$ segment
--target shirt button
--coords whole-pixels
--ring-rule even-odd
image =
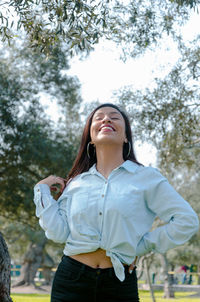
[[[40,189],[37,189],[37,192],[40,192]]]
[[[102,198],[103,197],[106,195],[102,194]]]
[[[106,184],[109,182],[105,181],[105,185]]]
[[[99,215],[102,215],[102,212],[99,212]]]

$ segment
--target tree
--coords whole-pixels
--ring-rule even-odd
[[[76,79],[67,76],[67,70],[69,67],[64,50],[63,51],[57,47],[47,63],[45,56],[32,54],[25,48],[18,47],[19,49],[13,53],[7,51],[1,58],[0,71],[0,89],[1,93],[0,112],[1,141],[0,160],[0,192],[1,214],[10,221],[18,219],[31,229],[37,231],[39,227],[34,214],[35,210],[32,200],[33,196],[32,190],[34,185],[40,179],[45,177],[50,174],[56,174],[65,177],[72,164],[77,144],[75,134],[71,142],[68,135],[70,131],[71,124],[67,125],[69,131],[65,131],[63,126],[65,118],[55,126],[51,120],[45,115],[44,109],[40,103],[40,93],[45,92],[48,97],[59,98],[58,103],[62,103],[62,109],[67,118],[69,113],[73,111],[76,116],[81,100],[79,93],[79,84]],[[46,242],[45,240],[42,245],[38,244],[32,251],[32,255],[26,255],[26,259],[37,259],[37,265],[32,262],[32,266],[27,266],[24,275],[25,282],[32,283],[36,270],[36,266],[41,263]],[[31,269],[32,275],[28,274]],[[31,243],[34,244],[33,238]]]
[[[79,94],[79,85],[75,79],[62,75],[62,72],[66,63],[63,59],[64,55],[55,50],[55,56],[50,59],[46,62],[44,58],[33,56],[34,64],[30,61],[31,53],[28,57],[26,51],[24,51],[26,57],[22,63],[18,67],[18,58],[22,56],[22,49],[11,65],[12,56],[8,63],[2,62],[1,67],[1,102],[0,107],[2,132],[1,137],[2,144],[0,161],[1,165],[0,174],[2,179],[1,186],[1,198],[2,210],[5,209],[8,214],[16,213],[17,208],[23,216],[22,208],[26,214],[33,213],[33,206],[30,208],[30,201],[32,198],[32,193],[30,189],[37,180],[46,175],[52,170],[61,175],[65,176],[72,163],[74,150],[73,144],[69,141],[67,136],[63,138],[63,133],[60,133],[60,129],[55,127],[50,120],[46,117],[43,109],[39,101],[39,93],[44,92],[48,93],[52,97],[63,98],[62,102],[63,106],[62,110],[67,114],[68,107],[76,113],[81,100]],[[58,166],[60,159],[64,164]],[[7,193],[12,191],[15,196]],[[68,69],[68,64],[64,68]],[[61,103],[61,98],[57,101]],[[38,85],[40,89],[38,94]],[[15,64],[15,69],[12,68]],[[12,71],[15,70],[15,75]]]
[[[200,189],[200,174],[198,170],[196,173],[195,169],[189,169],[191,170],[185,169],[178,170],[178,176],[175,180],[175,176],[173,179],[176,187],[179,191],[190,203],[197,213],[200,213],[199,199]],[[193,236],[191,240],[184,245],[173,250],[168,252],[168,257],[171,263],[181,266],[184,264],[188,264],[188,266],[199,263],[200,261],[199,253],[198,253],[200,241],[200,237],[199,232]]]
[[[155,302],[156,302],[154,293],[153,288],[151,282],[150,274],[149,270],[151,265],[152,260],[153,256],[152,258],[153,255],[151,254],[152,253],[148,254],[142,257],[144,259],[141,259],[143,263],[144,260],[144,263],[146,276],[148,283],[151,295],[152,301]]]
[[[147,88],[144,92],[140,91],[132,91],[128,86],[118,92],[117,97],[121,103],[130,113],[135,139],[145,140],[153,144],[158,149],[159,166],[167,173],[172,173],[174,168],[186,167],[189,168],[193,166],[197,172],[199,167],[197,159],[200,155],[200,150],[198,146],[199,130],[199,110],[200,106],[199,102],[200,92],[198,83],[199,77],[199,71],[198,59],[200,54],[200,50],[196,41],[191,42],[191,47],[185,47],[181,57],[177,63],[170,72],[164,79],[155,79],[155,87],[151,89]]]
[[[52,270],[61,258],[63,247],[63,245],[54,243],[46,239],[44,232],[38,226],[37,221],[35,226],[31,226],[27,223],[21,222],[20,219],[13,221],[7,219],[3,217],[0,217],[0,222],[2,226],[1,230],[7,243],[10,255],[12,256],[12,265],[22,265],[20,271],[20,275],[14,283],[12,283],[12,287],[17,286],[35,286],[34,278],[38,268],[42,268],[42,275],[44,278],[43,285],[49,285],[52,280]]]
[[[59,40],[65,42],[68,46],[68,52],[77,53],[84,51],[90,51],[101,37],[114,40],[119,44],[123,43],[124,49],[133,55],[143,52],[148,47],[157,42],[164,32],[175,34],[174,30],[176,23],[185,22],[189,15],[192,8],[197,10],[198,0],[167,0],[163,1],[159,0],[134,1],[130,0],[128,4],[118,0],[90,1],[83,0],[69,1],[63,0],[59,1],[55,0],[48,1],[38,0],[28,1],[30,0],[18,1],[13,0],[1,4],[0,20],[1,24],[0,31],[3,41],[12,39],[15,35],[19,35],[19,31],[23,29],[30,46],[40,49],[42,52],[51,53],[52,48]]]
[[[164,279],[164,298],[172,298],[176,297],[174,295],[174,289],[172,288],[172,284],[171,279],[168,272],[169,271],[169,267],[168,260],[166,254],[160,254],[160,257],[163,269]]]
[[[47,239],[45,236],[43,231],[42,231],[35,232],[39,235],[35,241],[32,236],[31,241],[31,242],[28,247],[27,251],[24,256],[19,279],[18,280],[13,286],[14,287],[25,285],[31,285],[36,286],[34,279],[38,269],[43,267],[43,264],[46,257],[48,257],[51,262],[52,262],[51,267],[52,268],[54,264],[54,263],[53,259],[49,256],[45,250],[46,242],[47,244]]]
[[[10,275],[10,258],[7,246],[5,241],[3,238],[2,234],[0,232],[0,301],[3,302],[12,302],[12,300],[10,296],[10,286],[11,282]]]

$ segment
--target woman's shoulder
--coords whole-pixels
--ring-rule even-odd
[[[148,181],[158,181],[166,179],[166,178],[161,172],[158,168],[150,166],[139,165],[136,171],[137,174],[143,179],[148,179]]]

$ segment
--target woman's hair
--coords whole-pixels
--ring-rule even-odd
[[[94,115],[97,110],[103,107],[110,107],[114,108],[120,112],[125,122],[125,127],[126,137],[129,142],[129,143],[124,143],[123,150],[123,156],[124,160],[129,160],[141,165],[137,160],[134,152],[132,138],[132,134],[129,120],[126,114],[117,106],[111,103],[105,103],[100,105],[92,111],[87,119],[82,135],[80,147],[72,168],[68,175],[67,180],[68,181],[78,175],[89,170],[92,165],[97,162],[96,154],[94,146],[90,144],[88,149],[90,157],[89,158],[87,152],[88,144],[91,140],[90,133],[90,129],[92,121]],[[129,153],[129,149],[130,147],[130,152]]]

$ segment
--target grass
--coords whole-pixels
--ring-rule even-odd
[[[11,296],[13,300],[13,302],[50,302],[50,295],[46,294],[41,294],[43,295],[39,294],[12,294]]]
[[[196,293],[192,292],[176,292],[175,295],[176,299],[164,299],[163,296],[163,292],[161,291],[156,291],[155,294],[156,302],[182,302],[191,302],[189,301],[196,302],[200,302],[200,297],[198,298],[192,297],[190,296]],[[13,302],[50,302],[50,296],[46,294],[41,294],[43,295],[37,294],[12,294],[11,296],[13,300]],[[147,291],[139,291],[140,301],[143,302],[152,302],[152,300],[149,292]]]

